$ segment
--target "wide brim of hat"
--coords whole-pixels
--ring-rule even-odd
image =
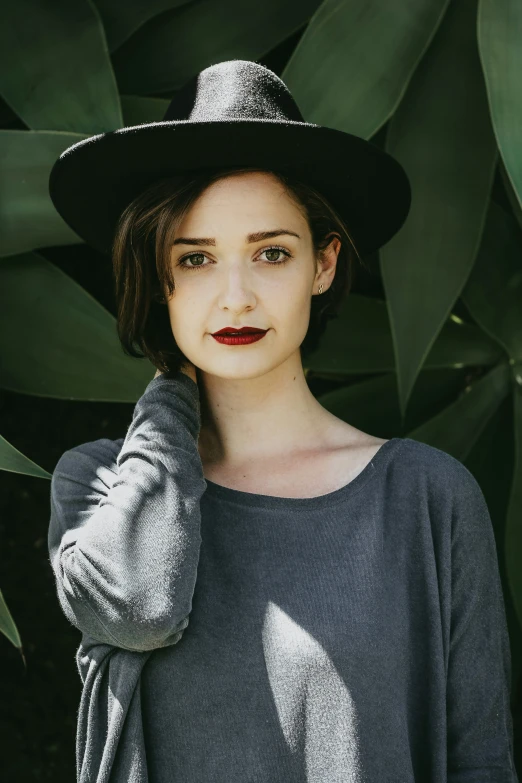
[[[49,190],[53,204],[66,223],[87,243],[102,253],[111,254],[115,229],[122,212],[139,193],[159,179],[180,174],[232,166],[254,166],[285,171],[314,186],[325,196],[347,225],[352,239],[361,257],[376,251],[391,239],[403,225],[410,209],[411,191],[408,177],[398,161],[375,145],[355,135],[316,124],[290,121],[251,119],[237,119],[224,121],[168,121],[137,125],[90,137],[71,146],[57,159],[50,173]]]

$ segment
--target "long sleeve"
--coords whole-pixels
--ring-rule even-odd
[[[69,449],[59,459],[51,480],[51,514],[48,535],[48,547],[60,605],[70,622],[93,639],[134,651],[144,651],[175,644],[188,624],[196,578],[201,540],[200,499],[206,487],[197,442],[200,426],[200,409],[197,383],[180,371],[174,378],[159,376],[150,382],[135,406],[131,423],[123,440],[101,439]]]
[[[510,709],[511,663],[510,645],[493,529],[488,508],[480,486],[469,470],[463,466],[457,473],[455,497],[453,504],[451,539],[451,626],[447,686],[448,763],[448,783],[518,783],[513,757],[513,729]]]

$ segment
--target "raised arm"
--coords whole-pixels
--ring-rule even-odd
[[[199,394],[197,384],[181,371],[173,379],[161,375],[150,382],[135,406],[131,423],[123,440],[101,439],[75,447],[65,452],[58,461],[51,482],[51,514],[48,535],[49,554],[62,610],[73,625],[96,640],[131,650],[144,651],[177,643],[187,625],[195,585],[201,540],[200,499],[206,487],[197,442],[200,426]]]

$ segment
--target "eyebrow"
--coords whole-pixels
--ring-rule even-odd
[[[300,235],[295,232],[288,229],[281,228],[272,230],[255,232],[247,235],[246,240],[248,244],[283,235],[291,235],[300,238]],[[195,238],[179,237],[171,244],[176,245],[180,244],[201,246],[216,245],[216,241],[215,238]]]

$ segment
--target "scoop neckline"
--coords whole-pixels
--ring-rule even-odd
[[[269,508],[305,508],[317,508],[343,502],[361,490],[369,480],[383,468],[397,449],[406,439],[399,437],[393,437],[381,445],[371,460],[356,477],[340,488],[318,496],[300,498],[276,496],[249,492],[228,487],[204,478],[207,486],[204,493],[207,497],[243,506]]]

